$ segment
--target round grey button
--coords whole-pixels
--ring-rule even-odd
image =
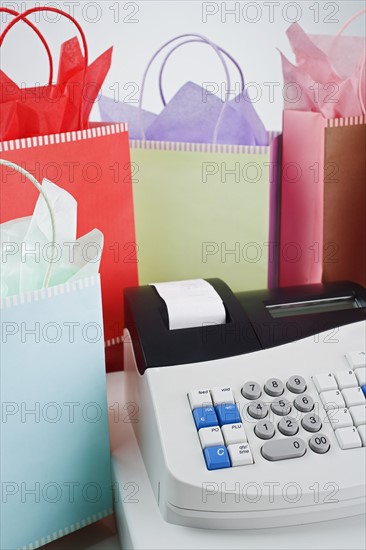
[[[261,395],[261,389],[260,385],[256,382],[252,381],[248,381],[250,382],[246,382],[242,388],[241,392],[243,396],[244,397],[248,399],[253,400],[259,399]]]
[[[315,452],[321,454],[327,453],[330,448],[330,443],[328,438],[326,435],[319,433],[321,434],[314,435],[310,438],[309,443],[310,448]]]
[[[292,392],[298,394],[304,393],[307,387],[306,382],[304,378],[298,375],[292,375],[287,382],[287,388]]]
[[[281,419],[278,424],[278,428],[279,430],[283,435],[290,436],[296,435],[299,429],[299,427],[298,422],[294,418],[287,416]]]
[[[304,429],[310,432],[317,432],[321,429],[322,425],[321,420],[317,415],[312,413],[308,413],[303,417],[302,421],[302,425]]]
[[[302,412],[310,412],[314,407],[314,402],[311,396],[310,396],[306,394],[302,395],[298,395],[295,399],[294,402],[296,409]]]
[[[280,380],[276,378],[270,378],[265,384],[264,389],[267,394],[274,397],[278,397],[283,394],[284,390],[284,386],[281,380]]]
[[[254,429],[255,434],[260,438],[263,439],[270,439],[274,436],[275,432],[275,428],[273,424],[271,422],[264,420],[260,420],[256,425]]]
[[[282,416],[286,416],[290,414],[292,408],[290,403],[286,398],[282,398],[280,399],[274,400],[271,405],[271,410],[276,414]]]
[[[262,419],[266,417],[268,413],[268,406],[262,401],[258,401],[251,403],[248,407],[248,412],[251,417],[257,419]]]

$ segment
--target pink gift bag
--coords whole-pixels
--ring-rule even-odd
[[[310,37],[296,24],[290,27],[288,34],[298,65],[293,65],[283,57],[283,69],[285,82],[298,90],[297,101],[286,100],[283,121],[283,144],[280,239],[279,282],[281,287],[344,279],[366,284],[366,270],[364,254],[359,252],[366,249],[365,237],[366,233],[364,209],[366,202],[365,146],[366,114],[364,101],[365,65],[364,38],[341,36],[343,31],[363,10],[348,21],[335,37]]]

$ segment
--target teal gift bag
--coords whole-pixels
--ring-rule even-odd
[[[5,284],[2,288],[1,313],[1,358],[0,368],[1,422],[1,525],[0,546],[2,550],[23,548],[34,549],[112,513],[112,503],[103,329],[101,291],[99,273],[79,278],[72,278],[64,283],[3,296]],[[14,244],[4,238],[7,234],[4,228],[2,232],[2,267]],[[54,244],[57,231],[57,210],[51,239]],[[20,227],[30,221],[28,217],[18,221]],[[48,270],[45,282],[51,278]]]
[[[99,276],[24,295],[5,300],[1,314],[1,481],[2,494],[1,515],[1,549],[35,548],[112,513],[109,447],[100,288],[100,281]]]

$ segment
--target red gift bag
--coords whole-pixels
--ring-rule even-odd
[[[122,369],[122,350],[121,341],[124,326],[123,313],[123,288],[137,284],[137,267],[129,145],[127,127],[123,123],[111,125],[88,124],[88,119],[92,104],[90,96],[86,99],[83,92],[87,83],[95,83],[92,96],[97,95],[109,67],[110,52],[101,55],[92,65],[88,65],[86,40],[79,25],[77,25],[83,37],[84,58],[81,54],[77,39],[73,39],[62,46],[57,87],[60,103],[48,101],[54,84],[33,91],[39,95],[35,101],[30,93],[5,102],[13,105],[6,114],[11,113],[1,127],[2,135],[13,138],[0,141],[0,154],[2,158],[16,163],[35,175],[38,181],[47,178],[71,193],[78,203],[78,237],[97,227],[104,233],[104,247],[100,269],[102,286],[104,333],[107,350],[107,371]],[[36,200],[36,193],[31,186],[27,186],[18,172],[8,168],[2,168],[0,194],[0,223],[23,216],[25,211],[31,212]],[[36,11],[48,10],[61,12],[52,8],[34,8],[13,19],[0,37],[0,46],[11,25]],[[83,250],[83,254],[91,261],[95,250]],[[2,73],[1,86],[10,80]],[[70,89],[78,90],[80,84],[80,89],[76,94],[70,95]],[[3,113],[3,102],[0,107]],[[42,95],[46,88],[47,94]]]

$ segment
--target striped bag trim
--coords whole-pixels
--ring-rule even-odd
[[[117,134],[127,132],[128,128],[127,123],[119,123],[108,125],[95,127],[83,130],[33,137],[24,138],[1,142],[0,143],[0,153],[15,150],[64,143],[79,141]]]
[[[71,533],[98,521],[112,514],[114,509],[110,508],[97,513],[87,517],[69,526],[54,532],[35,541],[34,542],[17,549],[18,550],[33,550],[47,544]]]
[[[325,128],[345,127],[366,124],[366,115],[359,115],[361,116],[345,117],[341,118],[325,119]]]
[[[131,149],[157,150],[160,151],[175,151],[184,152],[207,153],[246,154],[250,155],[257,154],[268,154],[270,150],[271,146],[256,146],[252,145],[248,146],[240,145],[215,144],[203,143],[191,143],[183,142],[161,141],[138,140],[130,140]],[[270,145],[274,138],[281,134],[279,132],[271,131],[273,132],[267,132]]]
[[[36,302],[72,292],[94,286],[99,283],[100,278],[99,274],[97,275],[80,279],[51,287],[27,292],[3,298],[0,301],[0,310],[14,307]]]

